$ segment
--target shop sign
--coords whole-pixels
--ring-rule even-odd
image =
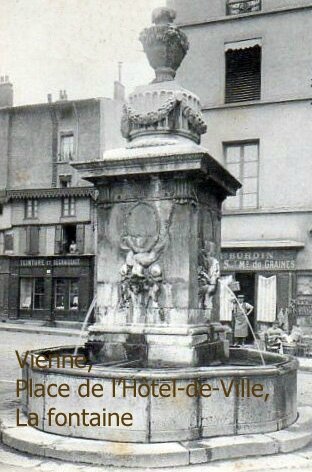
[[[223,250],[221,254],[221,269],[224,271],[255,271],[259,270],[266,271],[288,271],[296,269],[296,252],[292,250],[253,250],[227,251]]]
[[[78,258],[67,258],[47,259],[43,259],[37,258],[39,259],[21,259],[20,262],[20,267],[66,267],[79,266],[80,264],[80,259]]]

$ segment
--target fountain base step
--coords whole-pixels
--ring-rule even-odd
[[[265,455],[291,452],[304,447],[312,440],[312,407],[299,408],[299,416],[297,422],[282,431],[270,433],[220,437],[188,442],[172,442],[145,444],[124,443],[64,437],[40,431],[31,427],[16,427],[15,415],[9,412],[2,418],[0,428],[2,443],[17,450],[31,454],[67,461],[92,464],[133,467],[157,467],[180,466],[205,463],[221,460],[252,456]]]

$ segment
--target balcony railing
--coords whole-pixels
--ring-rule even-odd
[[[261,9],[261,0],[241,0],[239,1],[227,0],[226,13],[228,15],[234,15],[248,13],[258,11],[262,10]]]

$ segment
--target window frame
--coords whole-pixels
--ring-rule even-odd
[[[64,217],[75,217],[76,215],[76,198],[73,196],[62,197],[62,205],[61,216]]]
[[[33,219],[38,219],[38,216],[39,202],[37,198],[29,198],[25,200],[24,207],[24,219],[28,219],[26,220]]]
[[[60,132],[59,137],[59,145],[58,158],[58,162],[63,163],[67,163],[74,160],[75,154],[75,136],[73,130],[68,130],[70,131],[64,131]],[[64,151],[64,142],[67,138],[72,138],[72,147],[71,145],[72,150],[65,154]]]
[[[262,39],[260,38],[257,39],[257,43],[252,46],[244,47],[244,43],[246,44],[254,40],[254,38],[237,41],[239,47],[232,48],[234,49],[228,47],[228,44],[233,44],[233,42],[229,43],[225,43],[224,56],[224,95],[223,100],[225,105],[229,105],[248,102],[259,102],[262,98],[262,82],[263,78],[262,73],[263,56],[263,52]],[[260,50],[259,55],[259,89],[253,90],[255,96],[257,91],[257,97],[249,97],[245,98],[240,97],[236,99],[231,98],[231,94],[229,93],[229,89],[231,84],[230,79],[236,76],[230,75],[229,66],[230,68],[230,53],[238,52],[246,54],[249,50],[257,48]],[[256,81],[253,85],[257,85]],[[233,87],[232,89],[232,95],[233,93]],[[246,94],[246,88],[245,91]]]
[[[46,291],[45,282],[45,278],[43,277],[30,277],[26,276],[20,278],[19,291],[19,310],[31,310],[42,311],[46,309],[45,304]],[[25,280],[30,281],[30,287],[31,291],[30,295],[31,299],[30,302],[31,302],[29,307],[22,306],[21,301],[21,289],[23,281],[27,281]],[[40,279],[43,285],[43,292],[37,292],[36,289],[36,282]],[[36,296],[40,296],[41,300],[42,300],[40,308],[35,307],[35,302]]]
[[[55,277],[53,283],[53,310],[63,312],[79,311],[79,300],[80,296],[79,277]],[[71,306],[71,298],[76,296],[78,297],[78,304],[76,308]],[[57,305],[57,297],[62,295],[63,299],[63,307]],[[60,281],[63,288],[63,293],[57,293],[57,288]],[[72,291],[72,285],[76,283],[76,290]]]
[[[231,171],[228,166],[229,162],[227,160],[227,150],[231,147],[240,147],[239,170],[239,176],[235,177],[241,182],[242,186],[237,192],[236,196],[227,198],[238,198],[239,204],[237,208],[227,208],[227,199],[224,203],[224,207],[225,211],[230,212],[249,211],[253,211],[259,209],[259,191],[260,169],[260,139],[253,139],[249,140],[233,141],[222,142],[225,167],[230,173]],[[245,147],[249,145],[257,145],[257,160],[245,160]],[[255,192],[244,192],[244,180],[253,179],[253,177],[257,179]],[[244,173],[246,163],[250,163],[251,162],[256,162],[256,176],[245,176]],[[244,195],[256,195],[256,206],[245,206],[244,201]]]

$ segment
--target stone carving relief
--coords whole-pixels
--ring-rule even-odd
[[[215,243],[211,241],[205,241],[204,246],[199,253],[198,275],[199,291],[199,308],[212,311],[211,310],[213,306],[213,298],[216,292],[219,278],[220,278],[220,265],[218,260],[215,256]]]
[[[183,31],[173,23],[176,15],[175,11],[168,8],[161,7],[154,10],[152,18],[154,25],[143,30],[140,35],[139,39],[147,56],[149,62],[152,68],[154,68],[156,76],[153,82],[159,82],[174,79],[176,72],[189,48],[189,42],[187,37]]]
[[[163,275],[161,266],[158,261],[167,241],[168,229],[170,224],[169,220],[162,226],[160,222],[158,213],[155,207],[148,203],[137,203],[130,210],[126,216],[124,227],[124,233],[121,239],[121,248],[127,251],[125,263],[121,266],[120,273],[121,279],[119,287],[119,304],[120,308],[128,308],[132,314],[132,322],[140,322],[144,321],[147,309],[150,308],[158,309],[162,317],[162,308],[159,302],[159,297],[161,290],[163,279]]]
[[[198,199],[193,183],[184,177],[186,176],[182,176],[174,179],[174,191],[173,195],[175,203],[182,204],[186,204],[190,203],[195,206],[197,205]]]
[[[165,103],[161,105],[158,109],[144,113],[134,109],[131,105],[127,104],[123,105],[123,112],[121,120],[121,133],[124,138],[129,139],[132,129],[134,125],[147,126],[156,125],[166,118],[172,112],[177,108],[180,107],[180,111],[185,119],[187,120],[189,127],[195,134],[200,135],[206,133],[207,127],[202,115],[201,112],[195,110],[186,102],[181,93],[176,93],[173,97],[168,99]]]

